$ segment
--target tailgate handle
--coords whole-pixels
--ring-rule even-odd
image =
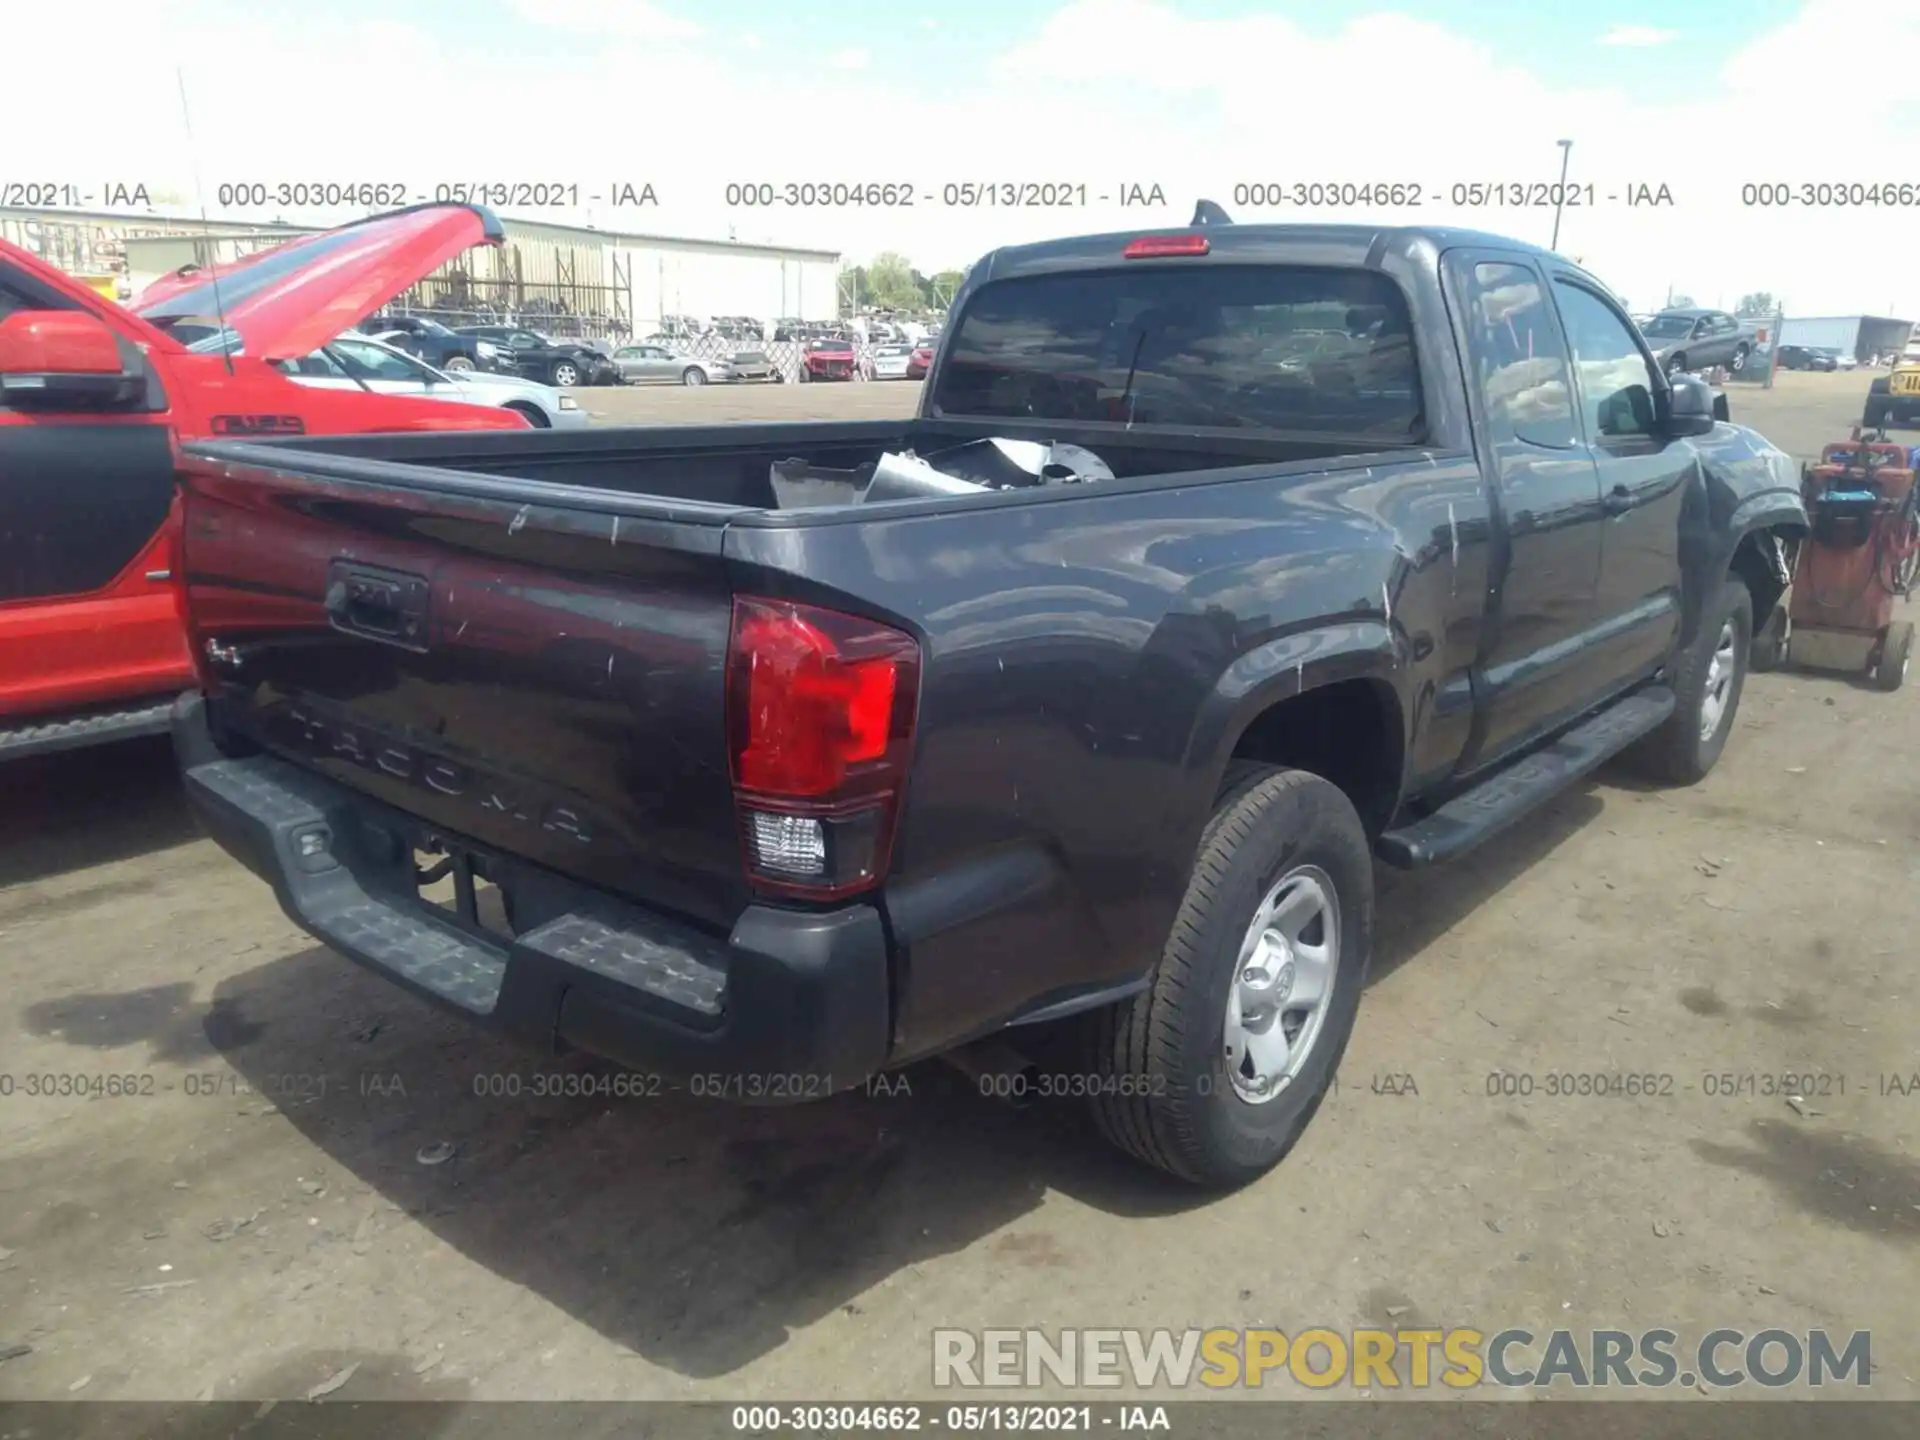
[[[336,560],[329,567],[325,606],[331,626],[342,632],[415,650],[425,651],[428,585],[425,577],[389,569]]]

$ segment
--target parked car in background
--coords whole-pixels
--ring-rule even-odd
[[[912,356],[915,352],[913,344],[905,342],[889,342],[874,346],[870,352],[873,378],[877,380],[900,379],[910,378],[909,371]]]
[[[1834,370],[1836,366],[1830,357],[1815,348],[1794,344],[1783,344],[1778,348],[1777,368],[1791,370]]]
[[[808,342],[803,359],[804,372],[807,380],[830,381],[846,381],[854,378],[857,368],[857,359],[853,342],[843,339],[816,339]]]
[[[564,388],[617,383],[620,372],[611,360],[580,342],[553,339],[533,330],[511,326],[472,326],[457,328],[457,334],[478,340],[483,339],[507,348],[521,374]]]
[[[1654,350],[1655,356],[1668,374],[1699,371],[1718,365],[1740,372],[1756,346],[1753,333],[1732,315],[1720,311],[1691,308],[1662,311],[1639,328]]]
[[[519,413],[535,428],[581,428],[589,419],[572,396],[529,378],[469,370],[457,373],[439,371],[395,346],[360,333],[348,332],[304,357],[276,362],[276,367],[302,385],[339,390],[363,390],[386,395],[407,395],[456,403],[499,407]]]
[[[1859,361],[1855,355],[1839,347],[1818,347],[1821,354],[1832,362],[1832,367],[1840,371],[1850,371],[1858,367]]]
[[[742,350],[723,357],[704,357],[690,354],[669,345],[649,342],[619,347],[613,352],[612,361],[624,383],[675,383],[690,386],[741,381],[765,381],[773,372],[766,353],[756,350]]]
[[[457,333],[451,328],[427,317],[404,315],[386,315],[367,320],[359,327],[362,333],[375,337],[413,356],[439,371],[453,373],[480,369],[511,373],[516,369],[510,350],[494,341]]]
[[[906,369],[906,377],[911,380],[923,380],[932,368],[935,347],[933,341],[927,340],[915,347],[910,353]]]

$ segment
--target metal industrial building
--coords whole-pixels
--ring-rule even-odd
[[[585,334],[645,334],[658,329],[666,316],[831,319],[837,314],[838,252],[633,233],[505,218],[506,243],[468,253],[416,287],[401,303],[406,309],[447,314],[452,321],[500,316]],[[316,228],[203,220],[181,215],[131,215],[54,210],[0,209],[0,236],[77,275],[119,274],[132,295],[156,278],[186,265],[233,259]]]
[[[1781,343],[1819,349],[1835,349],[1864,361],[1873,355],[1899,351],[1905,344],[1912,327],[1912,321],[1888,317],[1851,315],[1824,317],[1786,317],[1781,326]]]

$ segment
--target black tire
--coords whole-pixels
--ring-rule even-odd
[[[1897,691],[1903,686],[1907,677],[1914,639],[1914,628],[1911,622],[1897,621],[1890,625],[1882,642],[1881,653],[1874,675],[1876,687],[1885,692]]]
[[[1686,357],[1682,351],[1669,357],[1666,368],[1666,372],[1669,377],[1683,373],[1687,370]]]
[[[1870,396],[1864,409],[1862,423],[1863,427],[1869,429],[1881,429],[1888,426],[1890,410],[1887,402],[1876,397]]]
[[[513,403],[502,407],[524,416],[533,428],[550,428],[550,422],[544,413],[535,406],[528,404]]]
[[[1746,674],[1750,666],[1753,630],[1751,593],[1739,580],[1727,579],[1703,614],[1695,641],[1673,666],[1672,685],[1677,702],[1673,716],[1634,748],[1634,758],[1649,777],[1672,785],[1689,785],[1703,779],[1719,759],[1735,721]],[[1722,709],[1712,735],[1703,735],[1704,711],[1713,659],[1729,624],[1733,629],[1729,676]]]
[[[1315,774],[1236,763],[1202,838],[1188,889],[1148,991],[1086,1018],[1094,1123],[1112,1143],[1149,1164],[1196,1185],[1224,1188],[1244,1184],[1276,1166],[1298,1139],[1325,1096],[1353,1028],[1373,941],[1373,877],[1369,840],[1353,805],[1339,789]],[[1280,878],[1310,865],[1328,879],[1340,928],[1338,956],[1328,1007],[1298,1074],[1272,1098],[1256,1103],[1240,1097],[1226,1071],[1223,1034],[1230,988],[1238,977],[1242,941],[1260,903]]]

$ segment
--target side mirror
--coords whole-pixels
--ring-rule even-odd
[[[144,393],[144,375],[128,369],[115,334],[99,317],[82,311],[45,311],[21,310],[0,321],[0,403],[15,409],[106,408],[130,404]]]
[[[1710,434],[1716,424],[1728,416],[1726,397],[1699,379],[1685,374],[1673,377],[1668,400],[1665,430],[1671,436],[1698,436]]]

